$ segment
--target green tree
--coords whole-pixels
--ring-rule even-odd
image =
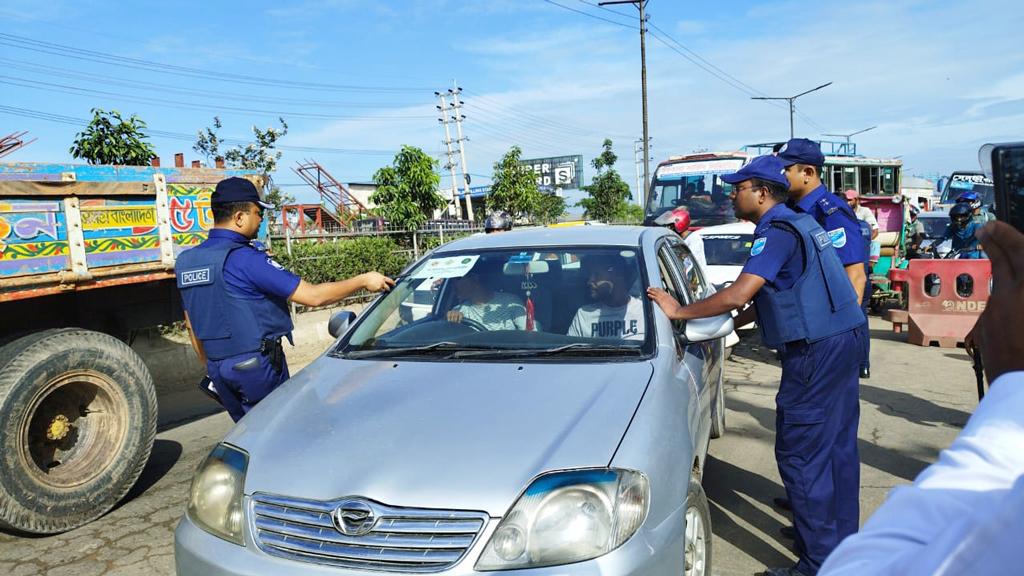
[[[584,208],[586,217],[604,221],[612,221],[626,218],[629,204],[630,192],[629,186],[619,175],[613,167],[617,158],[612,149],[613,142],[609,139],[605,139],[602,146],[603,150],[591,163],[597,171],[597,175],[593,178],[590,185],[581,188],[590,196],[581,200],[577,205]]]
[[[533,215],[534,222],[541,224],[548,224],[556,222],[565,212],[566,205],[565,199],[553,193],[548,194],[542,193],[538,202],[538,206]]]
[[[378,212],[391,223],[410,230],[414,230],[431,217],[435,211],[447,207],[447,202],[437,191],[441,179],[436,172],[437,162],[422,150],[412,146],[404,146],[396,155],[391,166],[382,167],[372,177],[378,189],[371,195],[370,200],[378,205]]]
[[[488,211],[505,211],[514,217],[532,216],[539,206],[541,194],[538,190],[535,173],[528,167],[520,163],[522,151],[518,146],[513,146],[494,166],[491,190],[486,199],[486,207]]]
[[[152,145],[144,140],[149,137],[145,134],[146,123],[133,114],[126,121],[117,110],[106,111],[96,108],[92,108],[93,118],[85,129],[77,134],[73,143],[69,150],[73,157],[86,160],[90,164],[108,164],[146,166],[156,155]]]

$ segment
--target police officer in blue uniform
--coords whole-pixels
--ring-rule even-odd
[[[754,305],[736,317],[737,326],[757,319],[765,345],[778,349],[782,360],[782,377],[777,397],[776,452],[779,469],[793,513],[799,560],[794,567],[768,569],[770,576],[813,576],[830,553],[848,533],[839,520],[849,502],[857,505],[859,484],[850,485],[841,481],[845,476],[856,475],[859,462],[845,453],[844,432],[857,424],[856,407],[859,357],[848,352],[858,345],[856,330],[864,321],[858,300],[829,236],[809,215],[796,213],[786,205],[788,182],[782,161],[773,156],[761,156],[722,180],[733,185],[732,199],[736,216],[757,223],[749,258],[736,282],[705,300],[684,307],[663,289],[649,288],[648,294],[673,321],[708,317],[740,309],[753,299]]]
[[[201,362],[205,364],[219,399],[235,422],[290,376],[281,344],[281,338],[291,339],[292,323],[288,308],[289,301],[309,306],[321,306],[334,303],[359,290],[380,291],[394,285],[393,281],[374,271],[343,281],[311,285],[282,267],[269,257],[264,247],[255,240],[265,211],[273,206],[262,201],[254,184],[245,178],[229,178],[218,183],[211,198],[214,226],[203,243],[178,255],[175,269],[192,343]]]

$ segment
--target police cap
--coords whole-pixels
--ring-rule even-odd
[[[789,182],[784,173],[785,165],[778,157],[771,155],[763,155],[755,158],[735,173],[722,175],[721,178],[725,183],[736,184],[754,178],[779,184],[788,190]]]
[[[811,140],[803,138],[794,138],[785,143],[779,151],[778,156],[784,163],[786,167],[796,164],[800,164],[819,167],[824,166],[824,156],[820,148],[820,144]]]
[[[238,177],[232,177],[221,181],[216,185],[215,190],[211,196],[211,204],[220,204],[246,202],[252,202],[265,209],[271,209],[273,205],[262,200],[255,185],[250,181],[244,178]]]

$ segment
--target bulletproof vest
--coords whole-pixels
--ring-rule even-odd
[[[233,238],[211,237],[198,246],[184,251],[178,255],[175,268],[177,283],[194,335],[200,340],[209,359],[216,360],[260,350],[264,339],[275,340],[283,336],[289,336],[293,328],[286,300],[271,295],[255,300],[228,294],[223,272],[225,262],[229,254],[236,249],[253,250],[245,241]]]
[[[755,296],[754,301],[763,340],[766,346],[777,348],[786,343],[803,340],[813,342],[848,331],[864,323],[865,319],[854,290],[827,233],[808,214],[784,214],[773,219],[770,225],[793,233],[799,238],[803,253],[804,269],[792,287],[784,290],[777,290],[766,285]]]

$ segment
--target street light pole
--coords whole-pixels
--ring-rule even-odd
[[[650,179],[650,168],[648,112],[647,83],[645,38],[646,28],[645,7],[648,0],[606,0],[598,2],[599,6],[626,4],[636,5],[639,9],[640,29],[641,57],[642,103],[643,144],[644,162],[644,172],[643,189],[638,194],[645,206]]]
[[[790,97],[751,97],[751,99],[758,100],[787,100],[789,107],[790,131],[790,138],[794,138],[794,120],[793,118],[795,110],[795,100],[802,96],[826,87],[832,84],[832,81],[814,88]]]

